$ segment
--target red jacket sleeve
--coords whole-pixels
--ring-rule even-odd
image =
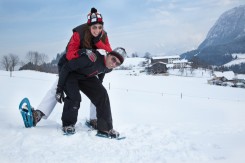
[[[108,52],[111,52],[112,51],[109,41],[108,37],[107,36],[104,44],[101,40],[97,43],[94,45],[99,49],[103,49]]]
[[[68,60],[71,60],[79,57],[78,53],[77,53],[79,49],[80,45],[80,37],[78,33],[76,32],[74,32],[67,46],[67,50],[66,57]]]

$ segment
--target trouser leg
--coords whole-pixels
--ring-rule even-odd
[[[91,101],[90,104],[90,120],[95,120],[96,119],[97,121],[97,117],[96,114],[97,114],[96,111],[96,107]],[[96,77],[99,79],[100,79],[97,75]]]
[[[54,108],[57,103],[56,98],[55,100],[56,89],[58,81],[58,78],[54,83],[50,89],[43,98],[41,102],[36,109],[41,111],[46,115],[42,118],[47,119],[49,117]]]
[[[90,106],[90,119],[97,119],[96,112],[96,107],[95,106],[91,101]]]
[[[78,111],[80,107],[81,97],[79,90],[78,81],[75,77],[72,76],[72,73],[68,78],[66,82],[65,89],[66,90],[64,90],[67,96],[66,97],[64,101],[64,104],[62,116],[61,121],[62,119],[63,126],[75,125],[77,121]]]
[[[85,80],[79,80],[79,85],[80,89],[91,101],[96,107],[97,115],[97,124],[98,130],[105,131],[107,131],[113,128],[112,122],[112,118],[110,104],[109,98],[108,94],[106,90],[99,79],[95,77],[91,77],[93,78],[88,78]]]

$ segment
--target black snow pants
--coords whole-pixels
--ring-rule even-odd
[[[113,128],[112,122],[112,118],[109,97],[107,91],[102,84],[102,82],[96,77],[82,78],[78,78],[78,74],[72,73],[71,73],[67,79],[66,81],[65,88],[64,90],[67,96],[64,101],[64,104],[62,116],[62,120],[63,126],[74,125],[76,124],[78,115],[78,111],[80,107],[81,97],[81,95],[79,91],[80,90],[87,96],[96,107],[97,117],[97,124],[98,130],[103,131],[107,131]]]

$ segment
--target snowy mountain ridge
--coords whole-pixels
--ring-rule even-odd
[[[207,35],[206,39],[200,45],[197,49],[202,49],[206,47],[229,43],[239,39],[245,36],[245,5],[241,5],[243,6],[236,7],[223,13],[210,30]]]
[[[190,60],[194,57],[197,57],[207,64],[212,65],[220,66],[225,64],[229,62],[233,59],[231,55],[234,53],[245,53],[245,4],[240,6],[236,7],[227,11],[222,14],[213,26],[209,31],[205,40],[201,43],[197,49],[181,54],[181,58],[184,58]]]

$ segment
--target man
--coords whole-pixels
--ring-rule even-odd
[[[101,73],[106,73],[111,72],[113,68],[121,65],[126,57],[126,52],[124,48],[116,48],[105,56],[101,55],[100,53],[96,52],[96,59],[92,59],[85,55],[77,59],[72,60],[65,64],[61,69],[56,93],[56,100],[61,103],[64,100],[64,104],[62,116],[62,121],[63,131],[68,134],[72,134],[75,133],[75,125],[77,121],[78,109],[80,108],[81,96],[79,91],[81,90],[91,101],[96,107],[97,115],[97,126],[98,132],[102,134],[106,134],[112,137],[118,137],[120,133],[113,129],[112,117],[111,113],[109,97],[106,90],[99,79],[95,76]],[[64,99],[64,92],[68,95]]]
[[[107,33],[104,28],[104,21],[101,13],[97,12],[97,9],[93,7],[90,12],[87,16],[87,22],[78,26],[73,29],[73,33],[68,43],[65,51],[64,51],[62,59],[61,58],[57,66],[60,74],[61,67],[67,62],[73,59],[78,58],[83,55],[88,55],[91,59],[95,59],[94,52],[98,49],[102,49],[108,52],[112,51]],[[35,110],[33,110],[33,126],[36,126],[37,124],[42,118],[47,119],[53,110],[57,102],[54,97],[55,97],[57,82],[56,80],[51,88],[46,94],[41,101],[41,102]],[[97,129],[97,123],[96,110],[95,106],[91,102],[90,109],[90,119],[89,124],[95,129]],[[97,76],[102,82],[104,77],[103,72]]]

